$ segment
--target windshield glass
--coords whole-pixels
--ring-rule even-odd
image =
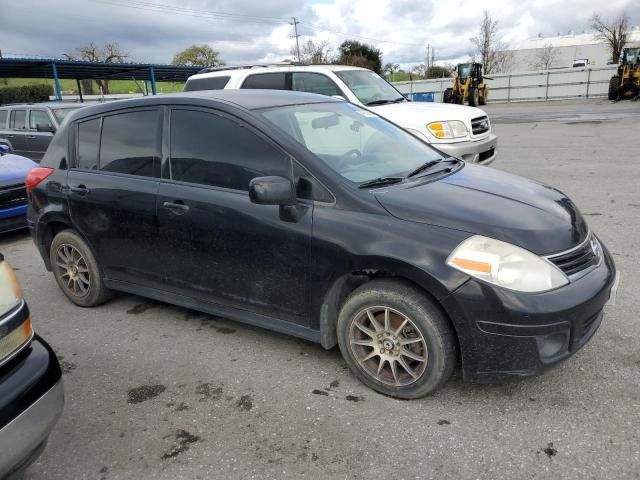
[[[627,64],[631,64],[640,63],[640,48],[629,48],[624,51],[624,54],[623,63]]]
[[[58,124],[61,124],[64,119],[68,114],[77,109],[81,107],[79,106],[77,107],[53,108],[52,109],[52,110],[58,122]]]
[[[458,67],[458,76],[462,79],[466,78],[470,75],[471,65],[472,64],[460,64]]]
[[[368,105],[372,103],[394,102],[405,101],[404,97],[393,87],[387,82],[375,73],[368,70],[347,70],[343,71],[336,71],[334,72],[348,87],[363,105]]]
[[[441,155],[409,133],[366,110],[345,102],[337,102],[276,107],[258,112],[261,116],[295,139],[335,171],[350,181],[359,183],[391,176],[404,176],[426,162],[443,159]]]

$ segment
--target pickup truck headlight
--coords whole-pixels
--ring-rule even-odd
[[[448,265],[469,275],[495,285],[520,292],[532,293],[541,292],[557,288],[568,283],[568,278],[552,263],[524,249],[508,243],[477,235],[469,238],[461,243],[451,254],[447,260]]]
[[[464,137],[468,136],[468,131],[465,125],[462,121],[444,121],[440,122],[433,122],[427,125],[427,129],[437,138],[442,139],[450,139]]]

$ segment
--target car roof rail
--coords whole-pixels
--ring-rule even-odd
[[[300,62],[280,62],[276,63],[252,64],[237,65],[233,66],[225,66],[207,67],[197,72],[199,73],[206,73],[233,70],[260,68],[280,67],[289,66],[302,66],[307,64]]]

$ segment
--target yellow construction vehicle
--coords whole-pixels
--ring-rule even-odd
[[[451,103],[462,104],[467,103],[470,106],[486,105],[488,94],[488,87],[484,81],[485,78],[491,80],[491,77],[483,77],[482,72],[482,64],[478,63],[465,63],[457,65],[457,75],[454,79],[454,83],[452,88],[447,88],[444,93],[443,100],[444,103]]]
[[[608,96],[609,100],[615,100],[630,99],[637,100],[640,96],[640,45],[624,48],[622,55],[620,64],[616,75],[612,76],[609,83]]]

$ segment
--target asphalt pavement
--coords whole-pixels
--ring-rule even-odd
[[[366,388],[350,374],[337,349],[329,351],[305,341],[125,294],[96,309],[81,309],[67,301],[45,268],[27,234],[3,235],[0,250],[18,271],[36,330],[56,349],[64,370],[66,408],[41,459],[29,469],[26,479],[379,479],[640,479],[640,286],[640,102],[612,103],[598,100],[486,106],[499,139],[499,156],[493,167],[520,174],[558,187],[573,199],[613,255],[622,275],[615,305],[606,307],[604,323],[592,341],[573,358],[538,377],[495,386],[462,384],[459,370],[440,392],[420,400],[401,401],[381,396]]]

